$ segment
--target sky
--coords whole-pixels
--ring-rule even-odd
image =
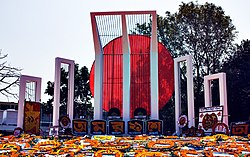
[[[47,102],[48,96],[43,94],[46,88],[47,81],[54,81],[55,58],[59,57],[73,60],[81,66],[86,66],[90,69],[94,59],[94,49],[90,18],[90,12],[115,11],[133,11],[156,10],[159,15],[163,16],[167,10],[173,13],[177,11],[181,2],[190,2],[190,0],[0,0],[0,48],[3,54],[8,54],[7,63],[12,66],[22,68],[21,74],[28,75],[42,78],[42,102]],[[226,15],[229,15],[238,32],[238,36],[237,43],[244,39],[250,39],[250,23],[249,19],[250,11],[250,1],[246,0],[197,0],[200,5],[209,2],[222,7]],[[0,101],[7,101],[7,99],[0,96]],[[16,100],[8,100],[11,101],[18,101]]]

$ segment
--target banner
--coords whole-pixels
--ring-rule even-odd
[[[203,107],[199,109],[199,120],[198,129],[203,129],[205,134],[208,133],[212,134],[212,129],[217,123],[221,123],[222,122],[223,114],[223,106],[215,106],[213,107]]]
[[[121,135],[125,134],[125,122],[120,120],[111,120],[113,121],[109,121],[109,134],[112,135]]]
[[[105,135],[106,133],[106,121],[104,120],[94,120],[92,121],[91,122],[91,131],[90,133],[94,135]]]
[[[84,135],[88,134],[88,121],[86,120],[80,119],[76,119],[74,120],[73,121],[73,134],[76,135]]]
[[[163,126],[162,128],[163,122],[160,120],[149,120],[147,121],[146,134],[151,135],[159,135],[163,134]]]
[[[26,101],[24,107],[24,120],[23,129],[25,133],[32,134],[39,134],[40,132],[40,103],[36,102],[32,102]]]
[[[144,132],[144,122],[140,120],[130,120],[132,121],[128,121],[128,134],[131,135],[142,135]]]
[[[248,136],[246,135],[250,134],[250,121],[246,121],[248,122],[232,122],[231,125],[231,129],[230,129],[231,131],[231,135],[234,136]]]

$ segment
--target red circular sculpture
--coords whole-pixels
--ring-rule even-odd
[[[134,111],[138,108],[143,108],[147,111],[147,115],[151,114],[150,113],[150,39],[148,36],[138,35],[129,35],[130,51],[131,51],[130,58],[130,69],[131,71],[130,76],[131,80],[130,85],[130,114],[133,118]],[[112,108],[118,108],[122,112],[122,96],[123,86],[122,82],[123,74],[122,42],[122,38],[118,37],[109,42],[103,49],[104,58],[103,67],[103,110],[108,111]],[[173,73],[174,69],[173,60],[169,52],[164,45],[158,42],[158,69],[159,91],[159,109],[166,105],[166,104],[171,97],[174,89],[174,77]],[[90,90],[94,96],[94,68],[95,64],[93,63],[90,73]]]

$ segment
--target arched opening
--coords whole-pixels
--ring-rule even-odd
[[[119,109],[117,108],[111,108],[108,113],[108,116],[119,116],[120,118],[121,114],[121,113]]]
[[[147,113],[146,109],[142,108],[136,108],[134,112],[134,118],[139,119],[146,119],[147,117]]]

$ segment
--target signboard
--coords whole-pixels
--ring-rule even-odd
[[[140,120],[130,120],[132,121],[128,121],[128,134],[131,135],[140,135],[144,133],[144,122]]]
[[[146,133],[149,135],[161,135],[163,132],[163,126],[162,128],[163,122],[160,120],[148,120],[146,124],[147,124],[146,127]]]
[[[86,120],[80,119],[76,119],[74,120],[73,121],[73,134],[76,135],[84,135],[88,134],[88,121]]]
[[[212,133],[212,129],[217,123],[221,123],[222,122],[223,114],[223,106],[215,106],[213,107],[203,107],[199,109],[199,120],[198,129],[203,129],[205,134],[208,133]]]
[[[109,134],[112,135],[121,135],[125,134],[125,122],[120,120],[112,120],[114,121],[109,121]]]
[[[231,125],[231,130],[230,128],[231,132],[231,135],[234,136],[248,136],[246,135],[250,134],[250,127],[249,129],[250,125],[250,122],[249,121],[247,122],[232,122]]]
[[[32,134],[39,134],[40,132],[40,103],[36,102],[32,102],[26,101],[24,107],[24,119],[23,128],[25,133]]]
[[[91,121],[91,134],[96,135],[102,135],[106,134],[106,121],[102,120],[95,120]]]
[[[65,128],[63,129],[70,128],[70,122],[71,124],[70,119],[68,116],[63,116],[59,118],[59,121],[60,127]]]

